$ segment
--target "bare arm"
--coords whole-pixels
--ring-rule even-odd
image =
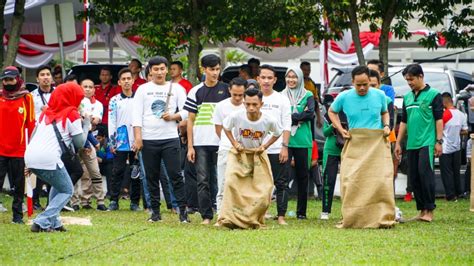
[[[223,127],[224,126],[215,124],[215,131],[217,135],[219,138],[220,140],[221,138],[221,134]]]
[[[134,135],[134,145],[133,143],[132,149],[134,152],[138,152],[143,148],[142,133],[142,128],[140,127],[133,127]]]
[[[190,112],[188,117],[187,128],[188,145],[188,149],[191,148],[193,148],[193,130],[196,114]]]
[[[334,128],[339,131],[339,132],[344,138],[349,139],[350,137],[350,135],[348,131],[343,128],[339,118],[338,113],[335,113],[333,110],[331,106],[329,109],[328,115],[331,121]]]

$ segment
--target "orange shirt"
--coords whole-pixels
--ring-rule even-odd
[[[14,100],[8,100],[1,96],[0,97],[0,156],[23,158],[26,148],[26,142],[27,138],[25,134],[27,129],[28,135],[28,141],[31,137],[35,126],[35,112],[33,99],[30,93]]]

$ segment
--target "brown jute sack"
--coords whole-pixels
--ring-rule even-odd
[[[271,195],[273,188],[273,180],[271,172],[270,163],[266,152],[259,154],[249,150],[239,153],[234,148],[228,154],[225,178],[223,201],[217,224],[231,228],[240,228],[244,229],[251,228],[259,228],[264,226],[264,216],[271,202]]]
[[[393,183],[393,164],[391,155],[390,144],[387,138],[383,137],[383,130],[358,129],[350,130],[351,139],[347,141],[342,151],[341,158],[341,167],[340,174],[341,178],[342,222],[339,226],[341,228],[384,228],[393,226],[395,223],[395,207]]]
[[[470,197],[470,211],[473,212],[474,212],[474,164],[472,160],[473,159],[472,154],[474,154],[474,149],[474,145],[472,145],[472,151],[473,153],[471,153],[471,174],[470,179],[471,177],[471,190]],[[471,134],[471,139],[473,143],[474,141],[474,134]]]

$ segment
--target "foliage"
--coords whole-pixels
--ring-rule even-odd
[[[247,61],[248,60],[248,56],[244,53],[243,53],[236,49],[233,49],[226,52],[226,60],[228,63],[235,64],[243,63]]]
[[[371,230],[346,230],[334,228],[340,218],[340,200],[335,200],[330,220],[322,221],[316,218],[321,210],[321,201],[310,200],[308,206],[308,220],[297,220],[293,217],[287,218],[289,226],[278,226],[275,220],[267,220],[267,230],[220,230],[211,226],[200,226],[201,217],[197,214],[191,216],[191,224],[179,224],[177,215],[163,209],[163,222],[151,224],[145,221],[149,215],[144,212],[132,212],[128,210],[129,201],[120,201],[121,210],[114,212],[101,212],[94,210],[83,210],[73,213],[62,213],[63,216],[91,217],[93,226],[66,226],[69,231],[65,233],[31,233],[28,226],[10,224],[11,212],[0,213],[0,260],[3,265],[47,265],[52,264],[75,265],[147,265],[166,264],[179,265],[212,264],[225,265],[234,264],[243,265],[294,264],[335,265],[372,264],[383,265],[404,264],[427,265],[433,264],[452,265],[472,265],[474,261],[474,235],[471,228],[474,223],[474,214],[469,212],[469,201],[449,202],[439,199],[437,203],[434,222],[430,224],[419,222],[400,224],[393,229]],[[416,213],[415,201],[408,203],[397,201],[398,205],[407,217],[413,217]],[[11,207],[11,197],[0,196],[4,206]],[[293,212],[296,208],[296,201],[290,201],[289,210]],[[272,204],[271,213],[276,214],[275,204]]]

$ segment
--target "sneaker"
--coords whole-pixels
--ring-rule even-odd
[[[0,203],[0,212],[7,212],[8,211],[7,208],[4,207],[3,204]]]
[[[400,221],[402,220],[402,216],[403,214],[401,210],[397,207],[395,207],[395,219],[396,221]]]
[[[20,225],[24,224],[24,221],[21,219],[14,219],[13,221],[12,219],[12,224],[20,224]]]
[[[67,205],[65,205],[61,211],[66,212],[75,212],[75,209]]]
[[[329,220],[329,213],[326,212],[322,212],[320,215],[320,219],[323,220]]]
[[[80,210],[80,206],[78,205],[72,205],[72,209],[75,211],[79,211]]]
[[[190,223],[190,219],[189,221],[188,216],[186,210],[182,210],[184,211],[180,211],[179,218],[180,222],[183,223]]]
[[[132,203],[130,205],[130,210],[133,211],[141,211],[141,209],[138,204]]]
[[[300,220],[306,220],[307,218],[307,216],[305,215],[297,215],[297,219]]]
[[[54,231],[63,232],[67,232],[67,229],[63,226],[59,226],[61,227],[54,228]]]
[[[108,208],[109,211],[115,211],[119,209],[119,206],[117,202],[115,201],[111,201]]]
[[[104,204],[100,204],[98,205],[97,206],[97,210],[102,211],[108,211],[108,209]]]
[[[88,205],[84,205],[83,204],[82,209],[84,209],[88,210],[93,209],[91,205],[87,204]]]
[[[42,232],[54,232],[54,230],[50,228],[46,229],[41,228],[38,224],[34,223],[33,223],[31,227],[31,232],[37,233]]]
[[[37,211],[42,211],[44,210],[40,203],[41,202],[35,202],[33,205],[33,209]]]
[[[138,165],[133,165],[131,171],[131,179],[136,179],[140,177],[140,166]]]
[[[413,199],[412,193],[411,192],[407,192],[405,196],[404,197],[404,201],[407,202],[411,202]]]
[[[152,213],[151,217],[148,220],[148,222],[154,223],[155,222],[159,222],[161,221],[161,217],[160,213]]]

